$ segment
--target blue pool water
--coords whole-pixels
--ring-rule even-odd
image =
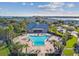
[[[47,36],[31,36],[30,34],[29,39],[32,40],[34,46],[41,46],[45,45],[45,40],[49,37]]]

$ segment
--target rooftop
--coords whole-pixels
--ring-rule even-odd
[[[48,24],[44,24],[34,23],[29,23],[27,27],[30,31],[31,30],[34,28],[39,28],[48,29]]]

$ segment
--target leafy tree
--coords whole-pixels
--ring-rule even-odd
[[[75,43],[77,44],[74,44],[74,52],[77,54],[79,54],[79,43]]]

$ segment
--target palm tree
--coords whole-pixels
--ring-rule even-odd
[[[7,35],[7,39],[12,39],[13,37],[12,38],[13,35],[12,34],[14,29],[13,25],[9,25],[5,30],[5,32]]]
[[[12,40],[14,35],[13,34],[13,27],[14,26],[10,25],[9,26],[4,29],[4,30],[6,37],[5,41],[8,48],[11,53],[11,48]]]
[[[55,50],[54,54],[59,54],[60,56],[63,50],[64,46],[65,45],[63,45],[59,42],[55,41],[57,40],[53,40],[52,39]]]
[[[20,26],[22,30],[26,30],[25,29],[27,23],[26,20],[24,20],[20,22]]]
[[[62,44],[65,45],[66,45],[66,41],[71,38],[71,34],[70,33],[66,31],[67,32],[63,34],[62,39]]]
[[[17,49],[20,49],[21,45],[18,45],[18,43],[14,44],[15,43],[11,43],[10,48],[11,49],[10,53],[11,51],[10,55],[16,55],[14,56],[19,55],[19,50]]]
[[[27,51],[27,49],[28,45],[26,44],[27,45],[23,45],[18,42],[17,43],[13,43],[11,46],[11,55],[16,55],[21,56],[19,55],[24,55],[26,54],[22,53],[22,49],[25,48],[26,48]],[[26,53],[27,53],[28,52],[26,52]]]

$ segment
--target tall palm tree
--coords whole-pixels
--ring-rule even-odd
[[[4,32],[5,32],[6,37],[5,41],[8,48],[11,53],[11,47],[13,36],[12,37],[13,29],[12,25],[10,25],[6,28],[5,28]]]
[[[13,29],[14,29],[12,25],[10,25],[5,29],[5,33],[7,34],[7,39],[12,39],[12,37]]]
[[[28,46],[27,44],[25,45],[21,45],[18,41],[17,43],[13,43],[11,47],[11,50],[12,54],[19,55],[17,56],[24,55],[24,53],[22,53],[22,49],[25,48],[26,48],[26,51]]]

